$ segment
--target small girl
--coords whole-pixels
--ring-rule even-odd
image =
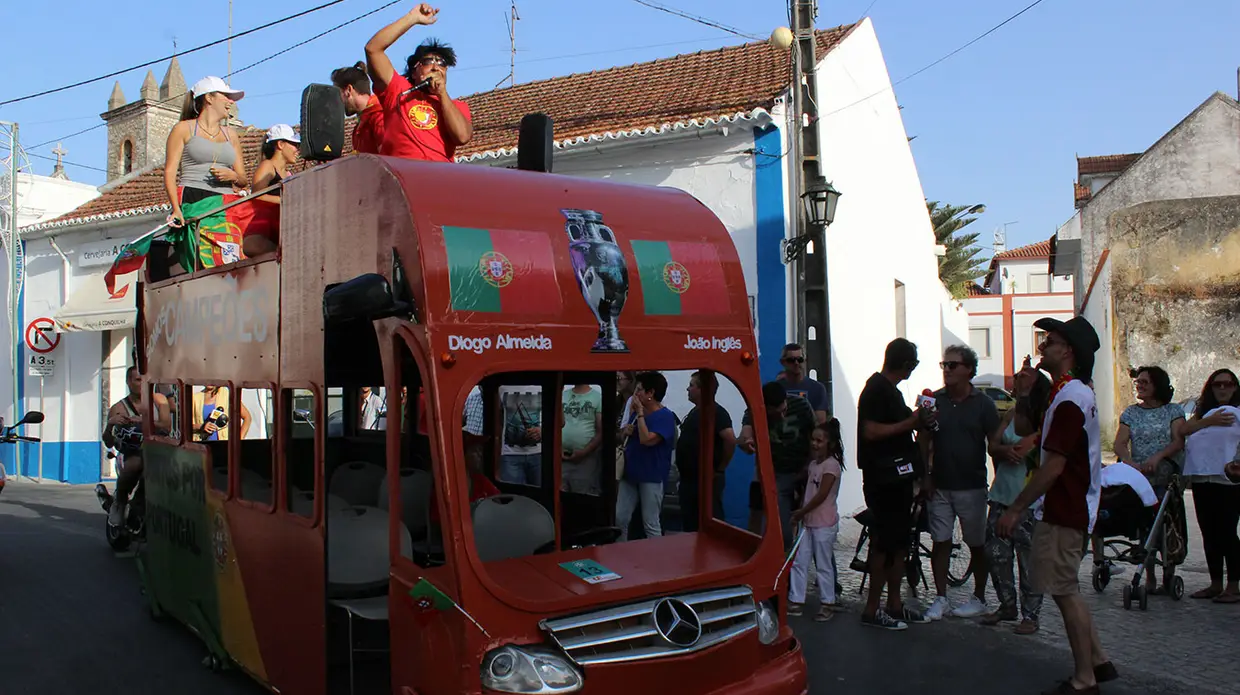
[[[812,559],[816,567],[821,607],[814,620],[821,622],[831,620],[836,604],[834,566],[834,547],[838,532],[839,518],[837,502],[844,453],[838,419],[833,419],[814,428],[811,441],[812,460],[809,466],[803,506],[790,516],[793,526],[804,522],[805,536],[800,543],[791,572],[788,615],[802,615],[805,600],[809,567]]]

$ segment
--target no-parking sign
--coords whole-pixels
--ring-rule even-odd
[[[54,321],[50,318],[40,317],[31,321],[25,329],[25,341],[28,348],[37,353],[44,354],[52,352],[57,346],[60,340],[60,335],[56,333]]]

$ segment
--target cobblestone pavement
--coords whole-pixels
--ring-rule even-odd
[[[9,485],[0,502],[0,695],[37,695],[151,693],[256,695],[262,690],[235,672],[214,675],[201,667],[202,648],[197,639],[175,624],[152,622],[146,615],[131,562],[110,553],[102,537],[103,516],[89,487]],[[858,619],[860,575],[847,568],[860,526],[847,519],[842,524],[837,556],[849,612],[824,625],[804,616],[790,621],[802,641],[813,695],[894,695],[932,693],[1035,693],[1068,674],[1071,664],[1061,623],[1053,604],[1045,607],[1043,631],[1035,637],[1017,637],[1008,629],[987,628],[957,618],[894,634],[862,627]],[[1102,595],[1086,590],[1105,642],[1123,677],[1103,688],[1107,695],[1175,695],[1233,693],[1240,676],[1236,654],[1239,607],[1154,597],[1147,612],[1121,608],[1118,579]],[[1205,583],[1198,538],[1194,540],[1185,574],[1189,593]],[[950,590],[957,603],[968,595],[969,588]]]
[[[1178,602],[1167,596],[1150,596],[1147,611],[1141,611],[1135,603],[1130,611],[1123,607],[1121,587],[1132,579],[1136,566],[1120,565],[1119,573],[1102,593],[1095,592],[1091,585],[1092,559],[1087,555],[1079,575],[1083,594],[1090,607],[1104,646],[1121,671],[1138,671],[1160,681],[1200,693],[1236,693],[1236,683],[1240,681],[1240,631],[1240,604],[1223,605],[1189,598],[1189,594],[1209,583],[1190,493],[1185,497],[1189,526],[1190,548],[1186,562],[1176,570],[1185,581],[1185,597]],[[1011,634],[1012,623],[1001,627],[983,627],[975,621],[948,617],[947,622],[981,632],[1003,633],[998,641],[1020,650],[1019,644],[1031,642],[1062,652],[1063,667],[1070,669],[1071,658],[1060,613],[1049,597],[1043,606],[1041,631],[1032,637],[1019,637]],[[842,519],[836,554],[844,590],[843,601],[852,613],[858,613],[865,599],[858,592],[862,575],[848,568],[861,527],[850,518]],[[959,605],[973,592],[972,580],[961,587],[948,590],[953,605]],[[920,588],[920,600],[925,606],[935,597],[928,557],[923,564],[930,589]],[[987,595],[991,609],[999,606],[993,590],[988,584]],[[909,626],[918,631],[935,630],[939,625]],[[929,547],[929,534],[922,534],[922,542]]]

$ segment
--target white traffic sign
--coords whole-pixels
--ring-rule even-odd
[[[33,377],[48,378],[54,376],[55,366],[55,359],[42,354],[31,354],[28,360],[29,375]]]

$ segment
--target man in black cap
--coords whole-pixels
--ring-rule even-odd
[[[1036,503],[1041,503],[1034,516],[1039,520],[1032,537],[1033,582],[1037,591],[1052,596],[1061,612],[1075,663],[1074,675],[1044,693],[1099,693],[1099,684],[1119,677],[1116,669],[1105,654],[1090,612],[1079,592],[1078,575],[1086,541],[1095,523],[1101,486],[1101,439],[1095,396],[1090,385],[1095,355],[1100,346],[1098,335],[1086,319],[1079,316],[1065,322],[1048,317],[1033,324],[1048,333],[1039,350],[1043,358],[1039,367],[1051,374],[1054,384],[1043,426],[1040,468],[999,521],[995,532],[1001,537],[1010,537],[1025,510]]]

